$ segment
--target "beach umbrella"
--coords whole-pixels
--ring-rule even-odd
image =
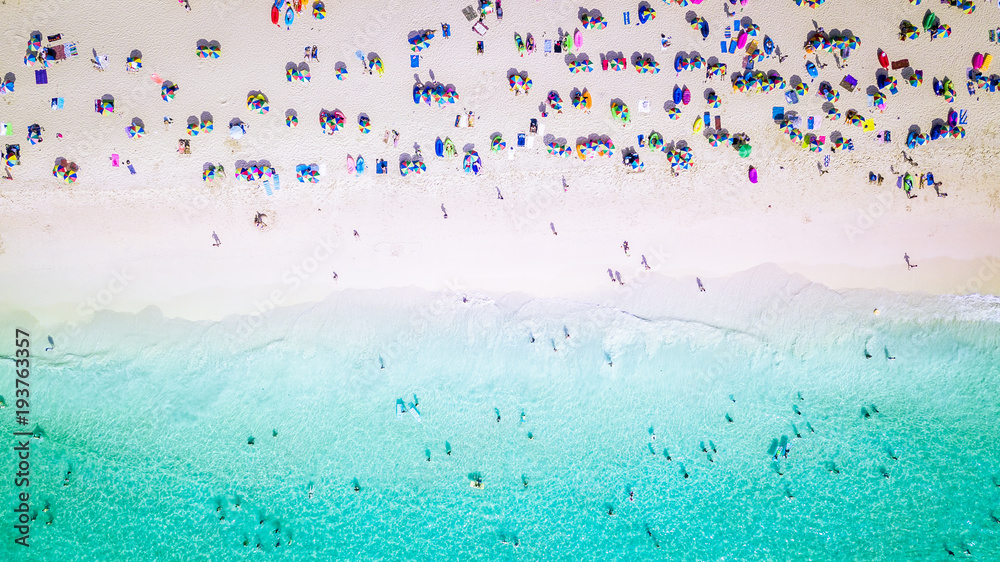
[[[669,109],[668,108],[667,113],[668,117],[672,120],[676,120],[680,117],[681,111],[678,107],[673,107]]]
[[[696,55],[688,59],[689,68],[701,69],[706,63],[704,58],[700,56]]]
[[[628,107],[624,103],[620,102],[612,102],[611,106],[611,110],[613,115],[615,119],[620,120],[623,124],[627,124],[630,120],[630,115]]]
[[[831,107],[827,112],[826,119],[833,120],[840,120],[841,114],[835,107]]]
[[[203,59],[208,58],[209,54],[209,50],[207,45],[202,45],[197,47],[196,52],[198,57]]]
[[[472,173],[477,176],[481,169],[481,158],[475,150],[469,150],[464,157],[463,166],[465,173]]]
[[[803,137],[802,131],[796,128],[791,128],[788,132],[789,138],[794,141],[802,141]]]
[[[751,152],[752,148],[750,144],[744,143],[739,146],[738,152],[739,151],[739,156],[744,158],[749,156]]]
[[[503,140],[501,135],[496,135],[498,136],[493,137],[491,144],[491,152],[498,153],[502,151],[506,148],[506,142]]]
[[[656,15],[656,11],[647,4],[642,4],[639,8],[638,14],[640,23],[645,24],[651,19],[655,19]]]
[[[260,93],[254,95],[252,94],[248,95],[247,104],[248,110],[262,115],[267,113],[269,109],[266,96]]]
[[[609,67],[614,71],[619,71],[624,70],[626,66],[625,59],[622,57],[616,57],[609,60]]]
[[[907,138],[906,146],[911,149],[914,149],[918,144],[918,139],[919,135],[914,131],[910,131]],[[923,144],[922,142],[919,144]]]
[[[137,139],[142,137],[145,133],[144,128],[140,125],[133,121],[131,125],[128,127],[127,131],[129,138],[133,138]]]
[[[918,38],[921,31],[915,26],[909,22],[905,21],[900,24],[900,40],[914,40]]]
[[[911,75],[907,78],[909,84],[914,87],[922,85],[922,71],[918,70]]]
[[[209,58],[216,59],[220,58],[221,52],[221,48],[216,45],[210,45],[208,48],[208,54]]]
[[[941,38],[950,36],[951,32],[951,27],[945,24],[940,24],[932,29],[931,33],[932,39]]]
[[[548,153],[554,155],[560,155],[563,146],[554,141],[550,141],[552,142],[545,143]]]
[[[187,131],[190,136],[197,136],[201,131],[200,123],[196,121],[187,125]]]
[[[950,133],[953,138],[964,138],[966,133],[965,128],[961,126],[955,126],[950,128]]]
[[[651,132],[648,137],[647,144],[650,150],[653,151],[662,150],[664,145],[664,140],[661,134],[657,132]]]
[[[161,98],[165,101],[170,101],[175,98],[176,92],[179,88],[176,84],[172,84],[168,85],[161,85]]]
[[[320,20],[324,19],[326,16],[326,11],[325,4],[321,1],[317,1],[313,7],[313,15],[315,19]]]
[[[707,38],[709,31],[709,27],[707,22],[704,18],[700,17],[694,17],[690,23],[691,27],[696,30],[699,30],[704,38]]]
[[[949,134],[949,126],[943,123],[938,123],[932,127],[930,135],[930,140],[937,140],[943,137],[947,137]]]
[[[804,95],[808,93],[808,85],[802,82],[798,82],[792,89],[799,95]]]
[[[203,181],[208,182],[213,181],[215,177],[216,170],[214,166],[212,166],[207,169],[203,170]]]
[[[69,168],[66,172],[64,176],[64,181],[68,184],[74,183],[77,179],[77,170],[73,169],[74,168]]]
[[[718,147],[720,143],[719,137],[718,133],[714,133],[706,136],[706,137],[711,147]]]
[[[212,132],[214,128],[214,124],[212,120],[205,120],[201,122],[200,127],[201,131],[207,133]],[[242,124],[240,126],[242,129]]]
[[[959,0],[952,5],[954,5],[963,11],[968,14],[972,14],[975,10],[976,6],[973,0]]]
[[[295,128],[298,124],[298,120],[297,115],[293,114],[288,114],[290,115],[286,115],[286,125],[290,128]]]
[[[359,118],[358,124],[360,132],[364,134],[369,134],[371,129],[369,117],[362,114]]]
[[[555,91],[550,91],[547,98],[549,104],[551,108],[561,114],[562,105],[562,101],[560,95]]]
[[[734,91],[745,92],[747,87],[746,82],[742,75],[738,75],[734,77],[732,84]]]
[[[690,63],[687,58],[680,55],[677,55],[675,59],[674,66],[676,72],[680,72],[687,69],[689,67]]]
[[[718,95],[714,92],[710,92],[706,99],[707,103],[713,108],[717,108],[721,106],[721,101]]]

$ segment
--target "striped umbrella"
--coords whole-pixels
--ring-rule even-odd
[[[358,122],[359,130],[364,134],[369,134],[371,129],[370,126],[370,119],[364,115],[359,116],[359,124]]]
[[[678,107],[673,107],[669,109],[668,108],[667,113],[668,117],[672,120],[676,120],[680,118],[681,111]]]
[[[128,137],[136,139],[143,137],[145,133],[144,128],[133,120],[132,124],[127,128]]]

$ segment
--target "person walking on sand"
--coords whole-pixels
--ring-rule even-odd
[[[500,190],[498,186],[497,188],[498,198],[498,200],[502,200],[504,199]]]
[[[558,235],[558,233],[555,228],[553,222],[550,222],[550,227],[554,235]]]
[[[649,266],[647,261],[645,255],[640,256],[642,257],[641,263],[647,271],[651,269],[651,267]]]
[[[216,167],[216,170],[220,177],[225,178],[225,171],[223,166],[220,162]]]
[[[215,241],[216,242],[212,245],[216,247],[222,246],[221,245],[221,241],[217,234],[213,230],[212,236]]]
[[[355,230],[354,229],[353,234],[356,240],[358,240],[360,239],[359,234],[357,230]]]
[[[696,277],[696,281],[699,288],[700,292],[706,292],[706,290],[700,278]]]
[[[441,209],[443,213],[443,218],[446,219],[448,218],[448,215],[445,207],[443,203],[441,205]]]
[[[908,254],[904,253],[904,260],[907,264],[908,270],[918,267],[918,265],[910,263],[910,258]]]
[[[622,247],[626,256],[629,256],[629,245],[627,241],[627,240],[623,242]]]

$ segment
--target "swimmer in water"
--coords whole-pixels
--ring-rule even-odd
[[[526,414],[522,411],[520,415],[520,423],[525,423],[526,419]]]
[[[609,507],[608,510],[607,514],[610,516],[614,516],[614,512],[613,507]]]
[[[634,502],[634,491],[630,490],[629,492],[629,496],[628,500],[631,502]]]

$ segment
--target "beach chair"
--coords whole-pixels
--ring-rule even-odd
[[[472,21],[478,19],[478,11],[471,5],[469,5],[461,10],[463,14],[467,19],[467,21]]]
[[[481,36],[484,36],[489,29],[481,19],[480,21],[473,25],[472,30]]]

